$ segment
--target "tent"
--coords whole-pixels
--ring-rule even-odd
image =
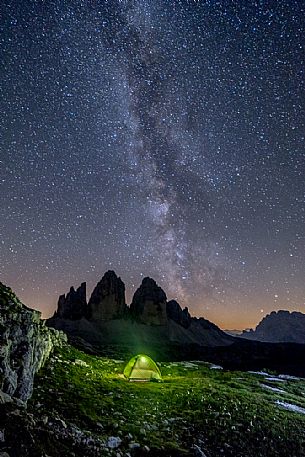
[[[155,362],[151,358],[146,355],[142,354],[138,354],[130,359],[125,368],[123,373],[125,377],[130,381],[161,381],[162,379],[160,371]]]

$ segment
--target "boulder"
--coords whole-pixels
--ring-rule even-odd
[[[178,302],[174,300],[170,300],[172,301],[167,302],[166,307],[167,316],[170,320],[171,319],[180,325],[181,325],[185,328],[189,327],[191,323],[191,316],[189,312],[187,307],[185,307],[182,311],[182,309]]]
[[[44,322],[40,320],[41,313],[30,309],[21,303],[11,289],[0,283],[0,390],[8,396],[1,395],[2,402],[11,397],[26,402],[32,394],[34,377],[35,373],[40,369],[47,359],[50,353],[55,345],[61,345],[67,338],[61,333],[56,330],[47,328]]]
[[[150,325],[165,325],[167,322],[166,303],[167,299],[165,292],[156,283],[153,279],[147,277],[144,278],[140,287],[135,292],[130,308],[130,312],[134,319],[142,323]]]
[[[69,293],[66,295],[62,295],[59,297],[57,310],[54,315],[54,317],[58,317],[63,319],[67,319],[76,320],[86,316],[87,312],[86,289],[86,284],[84,281],[79,288],[75,291],[74,287],[71,287]]]
[[[108,270],[93,291],[88,304],[88,315],[90,319],[97,321],[102,321],[120,318],[124,316],[126,312],[125,286],[122,280],[118,277],[114,271]]]

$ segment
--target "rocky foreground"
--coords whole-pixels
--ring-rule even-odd
[[[0,283],[0,401],[5,402],[15,400],[25,402],[30,398],[33,388],[34,375],[45,363],[54,347],[62,344],[66,339],[65,335],[53,329],[47,328],[41,318],[41,313],[28,308],[20,302],[11,289]]]
[[[254,372],[226,371],[220,366],[198,360],[186,362],[159,362],[163,383],[129,383],[123,376],[123,371],[128,359],[119,360],[87,354],[69,345],[61,332],[47,328],[40,318],[40,314],[24,306],[9,288],[0,283],[0,457],[99,457],[103,456],[124,457],[144,456],[193,457],[305,457],[305,380],[294,376],[276,374],[269,371]],[[220,347],[224,357],[233,345]],[[149,326],[138,322],[134,324],[155,328],[163,327],[161,323]],[[258,343],[254,359],[261,353],[262,343]],[[241,348],[237,346],[234,359],[240,356]],[[254,351],[253,342],[248,342]],[[173,321],[175,325],[184,326]]]
[[[199,361],[158,363],[163,379],[162,383],[134,383],[126,381],[122,374],[126,361],[88,355],[67,345],[55,350],[35,379],[34,393],[26,409],[9,404],[0,413],[1,449],[11,457],[19,456],[28,457],[99,457],[103,456],[122,457],[162,457],[301,457],[305,455],[305,403],[304,399],[305,383],[303,379],[266,372],[251,373],[223,371],[221,367]]]

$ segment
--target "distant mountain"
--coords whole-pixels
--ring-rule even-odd
[[[76,291],[72,286],[68,294],[59,296],[57,309],[53,317],[47,320],[47,325],[64,331],[68,334],[70,341],[81,341],[85,345],[100,349],[106,346],[117,346],[132,347],[138,352],[154,347],[163,353],[171,345],[179,346],[194,345],[211,347],[231,345],[235,340],[221,330],[214,324],[203,318],[191,317],[187,307],[183,309],[175,300],[168,301],[165,293],[151,277],[144,278],[140,287],[135,291],[131,305],[127,306],[125,298],[125,286],[122,280],[112,271],[107,271],[94,289],[87,304],[86,297],[86,286],[84,282]]]
[[[283,342],[287,342],[305,344],[305,314],[298,312],[292,312],[280,310],[276,312],[274,311],[264,317],[255,330],[244,331],[241,336],[243,338],[265,342],[272,342],[276,343]]]

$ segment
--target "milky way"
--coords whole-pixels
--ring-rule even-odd
[[[58,1],[42,2],[5,0],[1,3],[0,158],[0,279],[12,287],[26,303],[39,309],[47,316],[54,310],[58,294],[86,279],[90,290],[107,269],[113,269],[125,280],[128,301],[144,276],[151,275],[166,291],[168,296],[190,307],[192,313],[204,316],[223,326],[241,327],[255,324],[265,312],[280,308],[305,310],[304,270],[305,266],[305,186],[304,5],[300,1],[254,2],[220,1]]]

